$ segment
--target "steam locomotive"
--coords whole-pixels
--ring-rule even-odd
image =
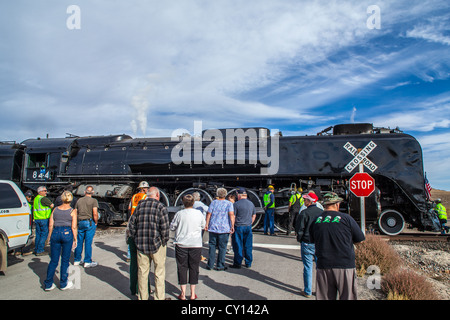
[[[128,221],[128,204],[140,181],[146,181],[151,185],[159,187],[162,201],[168,208],[171,216],[182,207],[182,197],[195,191],[200,193],[202,201],[207,205],[214,199],[216,188],[223,187],[233,194],[237,187],[246,187],[249,198],[258,209],[253,228],[261,226],[264,212],[262,198],[269,183],[275,187],[275,226],[280,232],[288,229],[288,204],[290,196],[299,188],[315,191],[319,198],[327,192],[334,192],[344,199],[340,210],[351,215],[360,222],[360,199],[350,191],[349,180],[357,170],[352,170],[352,162],[358,153],[371,143],[376,147],[363,160],[366,169],[375,180],[375,191],[365,199],[365,224],[367,229],[380,231],[389,235],[399,234],[407,225],[421,229],[436,231],[430,211],[432,204],[426,197],[421,147],[415,138],[396,129],[378,128],[369,123],[334,125],[312,136],[283,136],[280,132],[272,135],[267,128],[246,128],[206,130],[197,135],[183,134],[162,138],[135,138],[122,134],[118,135],[79,137],[71,135],[64,138],[28,139],[21,143],[9,142],[0,142],[0,179],[14,180],[24,190],[36,190],[41,185],[46,185],[50,197],[56,197],[69,185],[73,187],[75,196],[82,196],[87,185],[93,185],[99,205],[100,222],[110,224]],[[356,150],[352,154],[349,145]]]

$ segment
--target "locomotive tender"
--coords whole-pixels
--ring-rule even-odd
[[[328,192],[335,192],[345,200],[340,209],[360,221],[360,200],[349,190],[349,180],[356,171],[350,173],[346,167],[354,156],[343,147],[350,144],[360,150],[372,141],[377,146],[366,158],[369,163],[377,165],[374,172],[369,172],[375,180],[376,191],[365,199],[366,226],[371,230],[379,230],[388,235],[399,234],[407,224],[422,230],[434,230],[430,209],[433,205],[426,198],[421,147],[415,138],[396,129],[375,128],[370,123],[336,125],[312,136],[282,136],[280,132],[271,137],[269,129],[261,128],[207,130],[196,136],[184,135],[162,138],[133,138],[127,135],[117,135],[86,137],[71,136],[64,138],[28,139],[19,144],[12,142],[0,142],[0,179],[14,180],[24,191],[28,189],[36,190],[40,185],[46,185],[50,196],[56,197],[68,185],[73,186],[75,195],[82,196],[87,185],[93,185],[99,205],[100,222],[111,224],[127,221],[129,202],[139,182],[144,180],[161,190],[161,202],[168,206],[171,216],[182,206],[182,196],[198,190],[204,203],[208,205],[213,200],[217,187],[225,187],[231,194],[238,187],[245,187],[251,200],[257,208],[257,217],[253,227],[261,225],[263,210],[262,198],[269,184],[275,185],[276,206],[275,225],[281,231],[286,231],[288,220],[288,202],[292,193],[301,186],[305,190],[314,190],[319,197]]]

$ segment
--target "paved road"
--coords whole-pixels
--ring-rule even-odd
[[[77,281],[76,288],[64,291],[59,290],[59,281],[55,281],[58,288],[50,292],[45,292],[42,286],[49,261],[49,256],[43,256],[37,257],[33,255],[22,257],[9,256],[9,265],[6,275],[0,276],[0,300],[14,299],[47,299],[64,300],[69,299],[92,300],[134,300],[138,298],[130,295],[129,284],[129,264],[125,261],[127,247],[124,234],[120,232],[111,234],[99,234],[94,238],[93,258],[99,263],[98,267],[87,269],[80,267],[71,266],[71,274]],[[205,270],[205,262],[201,262],[199,284],[197,288],[197,293],[199,300],[297,300],[307,299],[299,295],[299,291],[302,286],[302,263],[300,259],[299,245],[294,238],[283,235],[272,237],[256,232],[254,236],[254,261],[251,269],[243,268],[224,271]],[[166,263],[166,296],[175,300],[180,291],[177,280],[176,265],[172,236],[168,249],[168,257]],[[233,257],[232,250],[226,257],[226,262],[231,265]],[[206,243],[203,255],[207,255]]]

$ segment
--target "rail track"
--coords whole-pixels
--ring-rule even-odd
[[[401,234],[393,236],[381,236],[384,238],[388,240],[389,241],[433,241],[446,242],[450,242],[450,235],[448,234],[445,235],[428,233],[401,233]]]

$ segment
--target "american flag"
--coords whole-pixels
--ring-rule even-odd
[[[430,184],[425,174],[425,188],[427,199],[427,200],[431,200],[431,191],[432,189]]]

